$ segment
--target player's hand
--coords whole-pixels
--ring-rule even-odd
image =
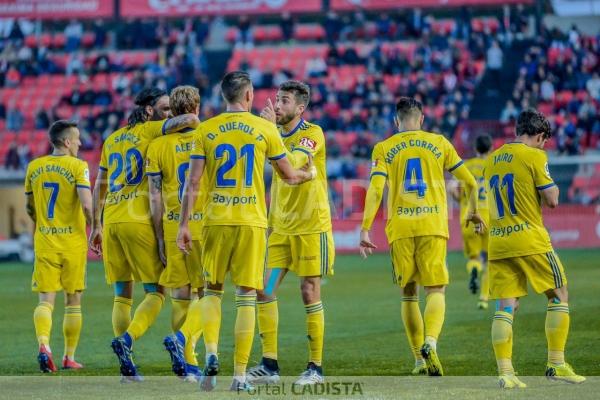
[[[482,218],[478,213],[472,213],[468,215],[466,222],[466,227],[468,227],[470,223],[473,223],[475,228],[475,232],[480,235],[486,232],[487,228],[487,226],[485,222]]]
[[[95,228],[91,231],[89,239],[89,247],[92,251],[92,252],[98,256],[102,256],[102,229],[100,228]]]
[[[192,247],[192,239],[191,234],[189,230],[189,227],[185,226],[179,228],[178,235],[176,241],[178,248],[187,255],[189,255],[191,251]]]
[[[163,239],[159,239],[161,240],[158,240],[158,246],[159,256],[162,263],[165,268],[167,265],[167,261],[165,247],[165,243]]]
[[[267,105],[263,109],[260,114],[261,117],[275,124],[276,124],[276,114],[271,99],[267,99]]]
[[[368,231],[361,231],[360,236],[360,253],[365,260],[369,255],[373,254],[372,253],[372,249],[376,249],[378,247],[377,246],[373,244],[370,238],[369,233]]]

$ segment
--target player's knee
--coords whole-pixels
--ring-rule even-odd
[[[563,286],[563,287],[547,291],[546,294],[547,297],[550,302],[557,302],[568,303],[568,292],[567,287]]]
[[[418,287],[415,282],[411,282],[407,284],[401,289],[402,291],[402,295],[406,297],[412,297],[417,295],[418,293]]]
[[[114,293],[115,297],[119,297],[132,298],[132,282],[119,281],[114,283]]]
[[[81,297],[82,293],[81,291],[77,291],[71,294],[67,293],[65,297],[65,305],[68,306],[77,306],[81,305]]]
[[[444,294],[445,292],[445,286],[443,285],[439,285],[441,286],[428,286],[424,287],[426,294],[434,293],[436,292]]]
[[[145,293],[162,293],[161,288],[161,286],[157,283],[144,283],[143,286]]]
[[[252,294],[256,295],[257,293],[256,289],[254,288],[242,286],[238,286],[236,289],[236,294],[239,295],[252,295]]]
[[[264,291],[266,290],[257,290],[257,301],[259,302],[263,302],[272,301],[276,299],[276,297],[275,293],[272,293],[272,292],[268,294]]]
[[[319,281],[315,279],[304,279],[301,284],[301,293],[304,304],[311,304],[320,300],[320,290]]]
[[[171,297],[175,299],[182,300],[189,300],[191,297],[191,289],[189,285],[178,288],[175,288],[171,290]]]

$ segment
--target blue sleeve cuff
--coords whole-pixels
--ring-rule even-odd
[[[546,185],[540,186],[536,186],[537,190],[544,190],[551,187],[555,186],[557,185],[553,182],[551,183]]]
[[[105,171],[109,170],[108,169],[102,166],[99,166],[99,169]]]
[[[373,178],[375,176],[384,176],[386,178],[389,176],[385,173],[381,172],[373,172],[370,177],[371,178]]]
[[[76,187],[79,188],[86,189],[90,189],[90,186],[89,185],[85,185],[77,184]]]
[[[269,157],[269,160],[274,161],[281,159],[285,157],[286,157],[286,153],[282,153],[282,154],[272,157]]]
[[[206,156],[202,155],[191,155],[190,158],[193,159],[206,159]]]
[[[461,166],[464,162],[462,159],[460,162],[459,162],[455,165],[451,167],[448,171],[451,172]]]
[[[161,172],[146,172],[146,175],[149,176],[158,176],[162,175]]]
[[[311,154],[308,150],[301,148],[294,148],[293,151],[299,151],[304,153],[310,156],[313,156],[312,153]]]

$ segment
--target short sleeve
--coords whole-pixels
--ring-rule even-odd
[[[76,187],[79,188],[86,188],[91,189],[89,173],[89,168],[87,162],[81,161],[79,164],[77,171],[76,178]]]
[[[204,143],[205,137],[202,130],[199,126],[194,134],[194,139],[192,145],[192,149],[190,159],[206,159],[206,152]]]
[[[384,176],[386,179],[388,176],[387,164],[386,164],[384,155],[384,151],[383,147],[381,143],[376,144],[373,150],[372,155],[371,169],[370,178],[373,178],[375,176]]]
[[[269,160],[274,161],[281,159],[286,157],[286,149],[281,137],[275,125],[269,125],[265,131],[265,135],[267,142],[267,156]]]
[[[107,145],[105,140],[103,147],[102,147],[100,163],[99,164],[99,169],[106,171],[108,171],[108,167],[107,150]]]
[[[146,137],[151,140],[166,134],[165,130],[167,119],[163,120],[155,121],[146,121],[144,124],[144,133]]]
[[[25,187],[25,194],[28,195],[32,194],[33,192],[30,179],[31,173],[30,174],[31,163],[30,163],[27,168],[27,172],[26,172],[24,185]]]
[[[534,181],[535,185],[538,190],[543,190],[556,185],[550,175],[549,170],[546,153],[540,151],[532,157],[533,163],[533,173]]]
[[[155,175],[161,175],[160,161],[158,157],[158,151],[159,143],[156,141],[152,141],[147,150],[146,157],[146,175],[154,176]]]
[[[444,169],[449,172],[453,171],[464,163],[464,162],[458,154],[456,150],[452,144],[448,140],[444,138],[443,141],[445,149],[444,150]]]
[[[320,151],[324,144],[325,139],[321,129],[315,126],[315,127],[307,131],[306,133],[302,131],[297,133],[300,137],[298,144],[294,147],[293,151],[298,151],[303,152],[309,155],[313,156]]]

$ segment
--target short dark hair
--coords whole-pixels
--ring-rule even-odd
[[[69,129],[73,128],[77,128],[78,124],[74,121],[62,120],[57,120],[50,126],[48,134],[49,135],[49,139],[54,147],[65,145],[63,141],[65,134]]]
[[[137,107],[134,109],[128,119],[128,127],[132,127],[139,123],[142,123],[147,121],[149,117],[145,109],[146,106],[154,106],[160,97],[167,96],[167,91],[154,87],[149,88],[145,88],[140,91],[135,98],[134,102]]]
[[[297,104],[302,104],[306,107],[308,106],[310,99],[310,87],[305,83],[300,81],[294,80],[290,80],[283,83],[278,87],[280,91],[290,92],[294,94],[295,99]]]
[[[552,135],[550,124],[547,118],[540,112],[534,109],[527,109],[522,111],[518,117],[516,127],[516,135],[519,136],[525,135],[532,136],[542,133],[544,138],[550,138]]]
[[[234,71],[226,74],[223,78],[220,85],[223,97],[227,102],[232,103],[236,101],[240,100],[241,95],[243,90],[252,84],[249,74],[243,71]]]
[[[475,142],[475,147],[476,151],[480,154],[484,154],[488,152],[492,147],[493,142],[491,136],[487,134],[483,134],[476,137]]]
[[[414,98],[406,97],[401,97],[398,101],[396,105],[396,112],[400,120],[404,120],[408,117],[417,116],[417,114],[422,114],[422,104]]]

